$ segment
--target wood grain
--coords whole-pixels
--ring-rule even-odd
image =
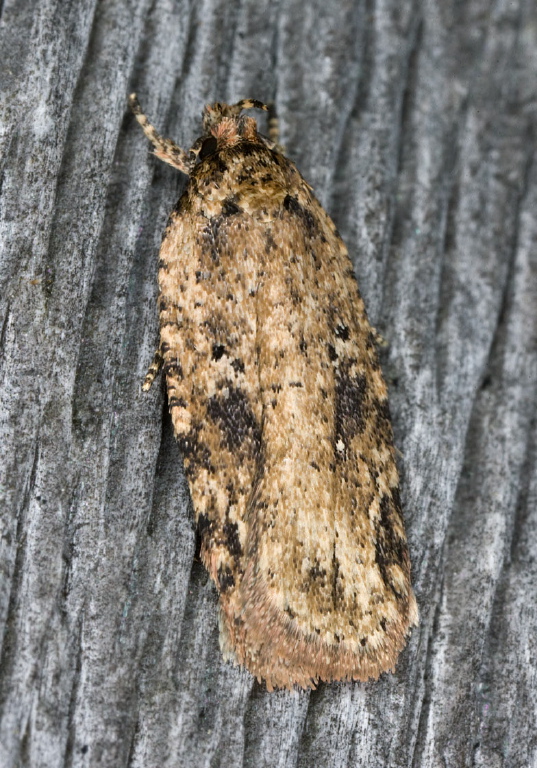
[[[227,0],[80,0],[76,2],[5,0],[0,6],[0,146],[2,181],[0,204],[0,762],[1,766],[266,767],[347,766],[521,768],[536,765],[537,485],[535,423],[537,384],[537,168],[535,157],[537,110],[537,8],[532,1],[430,0],[238,2]],[[315,692],[268,693],[246,673],[223,663],[218,647],[215,591],[197,557],[192,511],[161,387],[144,396],[139,388],[157,339],[156,258],[167,215],[183,189],[184,177],[152,159],[127,108],[127,94],[135,89],[157,128],[186,147],[199,135],[200,112],[205,102],[250,97],[277,103],[284,146],[334,219],[350,251],[371,320],[389,343],[383,354],[402,475],[402,494],[421,620],[393,674],[376,683],[322,685]]]

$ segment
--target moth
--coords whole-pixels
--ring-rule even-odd
[[[160,345],[142,388],[148,389],[162,365],[166,379],[170,411],[192,497],[201,543],[201,557],[219,593],[220,643],[224,658],[243,665],[269,688],[314,687],[320,681],[375,679],[394,666],[412,625],[418,622],[417,606],[410,582],[410,563],[401,510],[387,392],[377,358],[375,334],[368,321],[348,254],[334,224],[292,162],[279,149],[273,125],[268,138],[258,132],[256,120],[242,113],[249,108],[268,109],[258,100],[208,104],[203,111],[203,133],[188,153],[156,132],[132,93],[129,104],[158,157],[189,177],[186,189],[170,216],[160,249],[159,272]]]

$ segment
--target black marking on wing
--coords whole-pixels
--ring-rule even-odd
[[[310,210],[301,205],[297,198],[287,194],[283,201],[283,208],[298,218],[299,218],[308,235],[312,238],[318,234],[318,224],[315,217]]]
[[[394,528],[394,520],[396,515],[400,516],[399,497],[398,489],[392,489],[392,496],[384,495],[380,503],[380,514],[376,524],[375,560],[386,586],[391,589],[395,596],[400,599],[403,597],[394,585],[391,578],[389,570],[390,566],[395,564],[399,566],[406,572],[408,568],[408,555],[406,542],[396,532]]]
[[[341,440],[346,447],[355,435],[363,431],[365,424],[364,412],[365,410],[364,403],[366,395],[367,385],[365,376],[361,375],[352,378],[343,369],[336,378],[335,397],[335,433],[334,438],[336,445]]]
[[[221,430],[223,444],[232,452],[238,451],[247,441],[250,445],[255,455],[259,449],[261,438],[260,430],[247,397],[242,390],[233,386],[229,386],[227,395],[214,395],[208,400],[207,414]]]

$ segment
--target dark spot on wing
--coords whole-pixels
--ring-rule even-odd
[[[309,571],[309,576],[312,580],[316,580],[320,579],[324,580],[326,576],[326,570],[321,567],[319,561],[315,558],[314,564]]]
[[[224,345],[220,344],[214,344],[212,350],[212,359],[216,361],[220,360],[224,355],[226,353],[226,349]]]
[[[333,362],[335,362],[338,358],[338,356],[335,348],[332,344],[328,344],[328,349],[329,359]]]
[[[286,606],[284,609],[285,613],[288,615],[291,620],[295,618],[297,614],[289,607],[291,606]]]
[[[262,162],[264,158],[262,156],[262,147],[258,144],[253,142],[243,141],[238,145],[236,149],[237,153],[245,157],[251,156],[257,154],[261,156],[258,158],[260,165],[267,164]]]
[[[335,329],[335,335],[342,340],[345,341],[349,339],[349,331],[348,327],[343,324],[338,324]]]
[[[335,397],[335,428],[334,441],[336,445],[341,440],[346,447],[355,435],[363,431],[365,425],[364,414],[364,400],[366,392],[366,380],[364,376],[350,377],[343,369],[336,378]],[[341,456],[342,451],[335,454]]]
[[[387,437],[385,438],[391,441],[391,435],[392,431],[390,413],[387,399],[383,401],[376,401],[373,405],[373,411],[376,417],[376,432]]]
[[[245,369],[245,367],[244,363],[240,358],[236,358],[231,362],[231,366],[235,371],[237,373],[244,373]]]
[[[376,347],[376,337],[373,331],[369,331],[366,338],[366,348],[371,349],[377,348]]]
[[[240,541],[237,522],[226,522],[223,527],[223,532],[225,541],[225,545],[231,555],[236,559],[242,557],[242,549]]]
[[[408,572],[408,554],[406,542],[394,530],[394,519],[400,514],[398,489],[393,489],[392,496],[384,495],[381,500],[380,507],[380,514],[375,527],[376,533],[375,560],[383,580],[397,598],[403,597],[393,585],[389,569],[391,565],[396,564],[400,566],[404,572]]]
[[[211,155],[207,158],[207,163],[203,163],[204,169],[204,178],[210,178],[212,182],[216,182],[228,171],[228,167],[221,154],[222,153],[218,152]],[[195,171],[191,174],[191,179],[193,178]],[[206,166],[210,167],[205,171]]]
[[[225,593],[229,589],[233,587],[235,583],[235,579],[233,574],[231,570],[228,566],[220,565],[218,572],[218,585],[221,593]]]
[[[243,212],[243,209],[239,206],[237,204],[232,198],[228,198],[223,202],[222,209],[222,216],[227,217]]]
[[[301,215],[302,211],[302,208],[296,197],[290,195],[286,195],[286,196],[283,202],[283,207],[288,211],[297,215]]]
[[[214,263],[218,264],[220,260],[220,249],[222,241],[227,237],[227,232],[228,220],[232,215],[244,213],[232,198],[228,198],[222,203],[221,215],[209,216],[205,217],[207,222],[205,226],[201,231],[201,238],[203,246],[210,249],[211,258]]]
[[[207,220],[207,224],[201,232],[201,238],[209,249],[212,261],[216,264],[219,263],[220,258],[219,251],[219,247],[217,243],[222,223],[224,219],[218,216],[213,216]]]
[[[314,237],[318,231],[318,226],[315,218],[311,212],[300,204],[297,198],[287,194],[283,201],[283,205],[284,209],[298,218],[299,218],[309,237]]]
[[[270,253],[270,251],[276,249],[276,243],[270,230],[268,230],[264,233],[265,243],[265,249],[266,253]]]
[[[211,452],[207,446],[199,439],[200,427],[193,427],[188,434],[177,436],[177,442],[184,459],[185,473],[189,479],[195,478],[200,468],[206,469],[209,473],[214,473],[215,470],[211,460]]]
[[[208,400],[207,414],[221,430],[222,444],[232,452],[237,451],[246,443],[250,444],[250,449],[254,454],[258,451],[261,440],[260,430],[246,395],[243,391],[233,386],[228,386],[228,396],[220,395],[214,395]]]

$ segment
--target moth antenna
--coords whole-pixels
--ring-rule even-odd
[[[129,97],[129,104],[131,109],[147,138],[151,143],[153,147],[154,153],[158,158],[174,167],[187,175],[191,172],[192,165],[189,155],[172,140],[167,138],[162,137],[151,123],[143,111],[137,97],[136,93],[131,93]]]
[[[231,106],[235,114],[240,114],[241,110],[254,108],[259,109],[265,111],[269,111],[269,107],[262,102],[258,100],[252,99],[244,99]]]

